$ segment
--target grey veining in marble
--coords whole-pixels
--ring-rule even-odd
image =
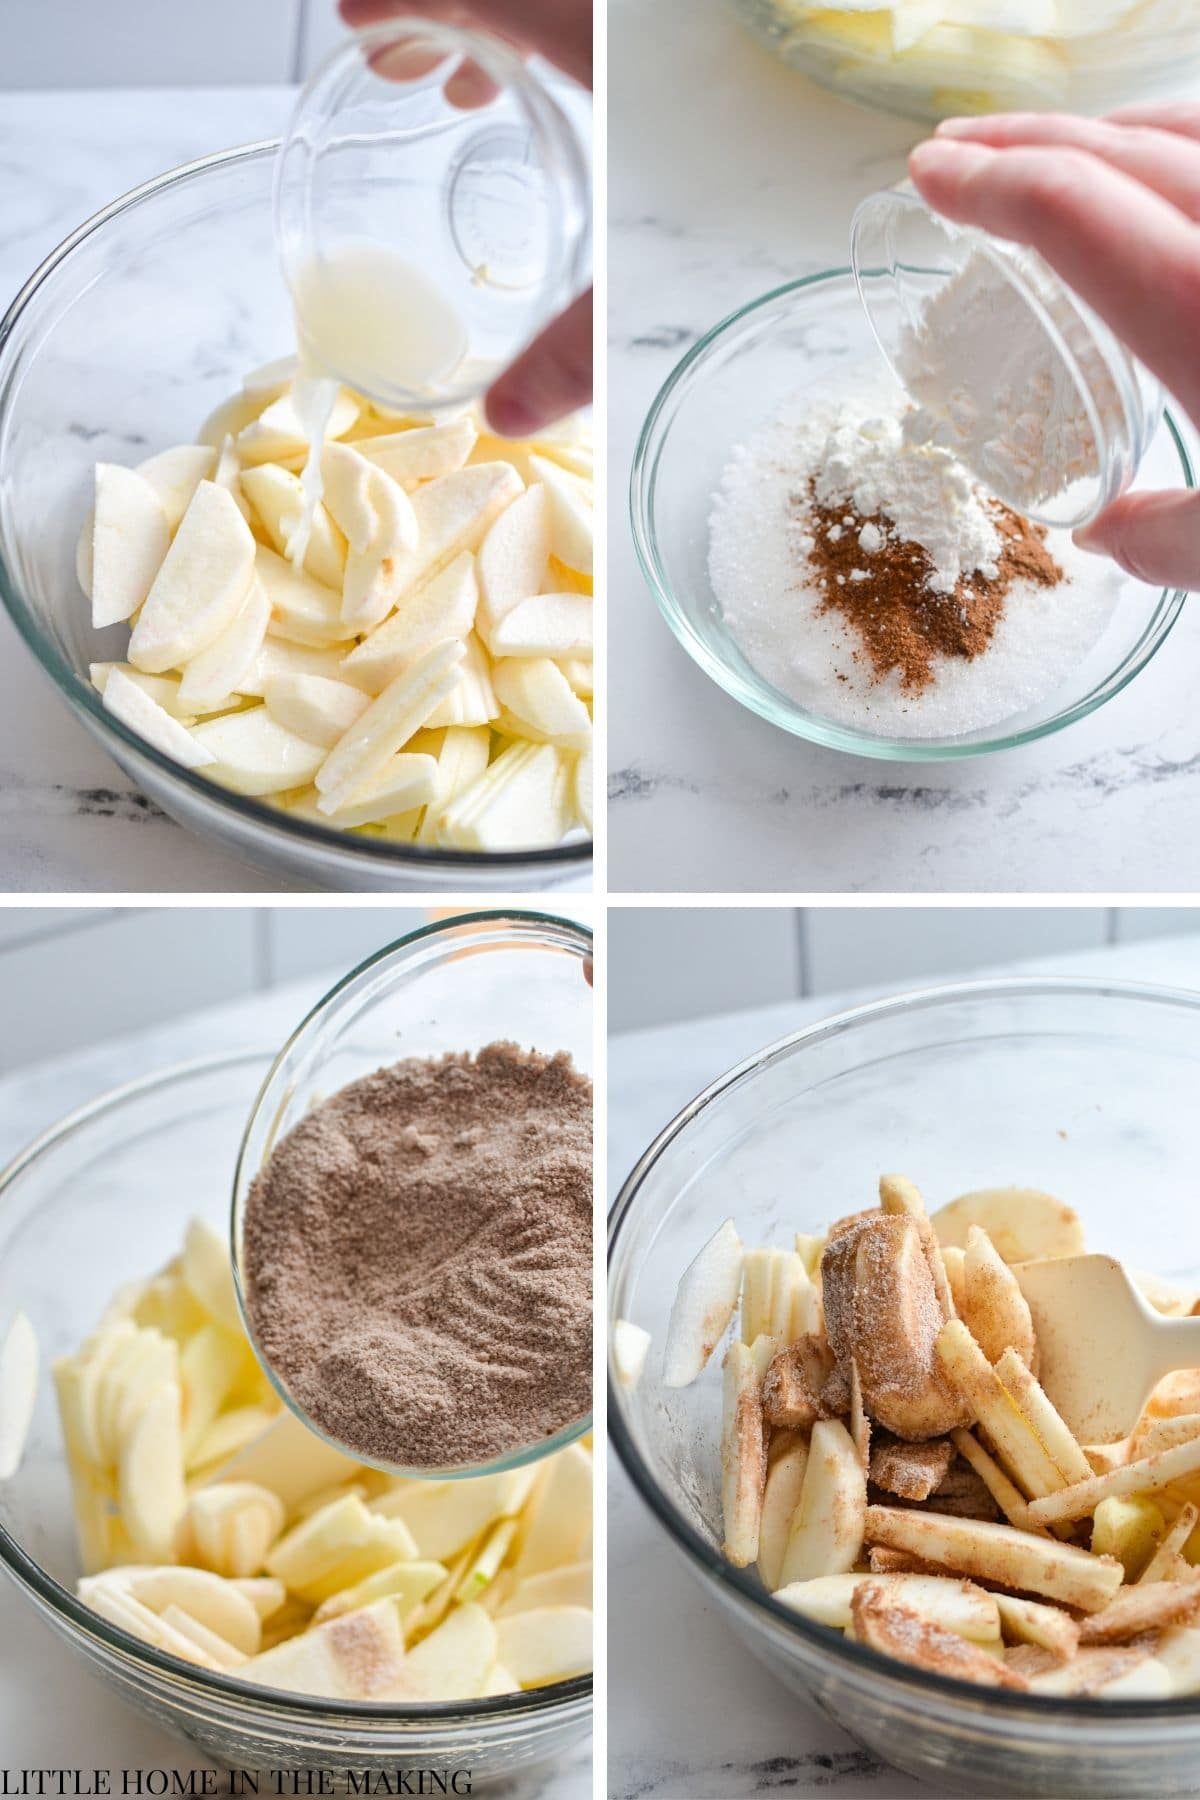
[[[610,10],[610,612],[614,670],[609,715],[610,887],[617,892],[696,891],[904,892],[1191,891],[1200,885],[1200,752],[1192,694],[1200,644],[1200,611],[1192,603],[1152,666],[1092,718],[1036,745],[959,763],[910,765],[853,758],[790,738],[746,711],[712,684],[675,642],[640,577],[627,526],[626,493],[635,438],[656,391],[690,343],[725,315],[784,280],[847,263],[850,212],[865,193],[898,181],[920,127],[860,109],[810,85],[751,41],[724,5],[678,0],[613,0]]]
[[[206,1766],[185,1745],[125,1706],[41,1620],[11,1582],[0,1579],[0,1738],[4,1762],[13,1767],[162,1768],[184,1770]],[[227,1051],[277,1048],[339,975],[340,970],[180,1018],[167,1025],[125,1036],[0,1080],[0,1166],[42,1131],[78,1107],[120,1084],[198,1057]],[[498,1800],[588,1800],[592,1792],[591,1754],[585,1745],[564,1766],[494,1790]]]
[[[943,1792],[882,1765],[822,1714],[804,1704],[749,1655],[633,1489],[614,1454],[609,1457],[609,1640],[608,1791],[614,1800],[735,1800],[765,1794],[862,1796],[893,1800]],[[637,1158],[680,1108],[722,1073],[774,1040],[856,1002],[881,997],[872,993],[834,994],[616,1036],[609,1043],[609,1198],[614,1197]],[[1012,963],[992,972],[1099,977],[1200,990],[1200,940],[1182,937]]]

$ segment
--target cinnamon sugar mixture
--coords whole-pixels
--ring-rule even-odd
[[[592,1201],[592,1086],[564,1054],[548,1058],[497,1042],[476,1054],[403,1061],[350,1084],[311,1112],[282,1139],[250,1189],[244,1222],[243,1261],[248,1308],[263,1355],[316,1425],[366,1458],[408,1468],[471,1467],[546,1437],[588,1413],[591,1405]]]
[[[878,680],[897,669],[904,691],[917,694],[935,682],[938,658],[975,659],[988,649],[1005,609],[1005,596],[1016,581],[1047,589],[1062,583],[1065,574],[1046,548],[1046,533],[996,500],[988,508],[1002,544],[993,580],[978,571],[962,576],[951,594],[936,593],[930,585],[933,562],[921,545],[898,539],[891,523],[883,513],[848,522],[843,508],[821,507],[816,501],[814,479],[806,492],[795,496],[796,522],[821,599],[819,612],[837,612],[853,627],[862,644],[862,653]]]

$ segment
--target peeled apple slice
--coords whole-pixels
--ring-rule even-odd
[[[378,692],[428,649],[442,642],[467,639],[475,622],[478,599],[475,559],[468,551],[457,558],[428,583],[404,595],[392,616],[374,629],[345,659],[346,675],[365,682]]]
[[[246,1659],[244,1655],[177,1606],[170,1604],[165,1608],[160,1616],[162,1622],[190,1641],[219,1667],[231,1672],[240,1666]]]
[[[439,1626],[409,1652],[387,1696],[392,1699],[429,1702],[478,1696],[497,1657],[497,1628],[488,1614],[476,1603],[456,1606]]]
[[[527,489],[506,508],[488,530],[479,549],[480,627],[486,641],[506,614],[521,601],[538,594],[544,583],[551,548],[550,511],[545,488],[539,484]]]
[[[590,575],[593,571],[593,509],[589,498],[578,481],[557,464],[534,454],[530,459],[531,472],[547,491],[551,552],[570,568]]]
[[[147,743],[184,767],[197,768],[213,764],[216,760],[215,753],[200,742],[117,666],[110,668],[103,691],[104,707]]]
[[[254,666],[271,618],[271,604],[261,580],[254,576],[240,612],[222,634],[190,661],[185,667],[179,689],[179,702],[186,709],[198,713],[215,709],[241,691],[241,685]]]
[[[573,790],[576,814],[580,822],[590,835],[593,829],[593,765],[592,752],[590,747],[576,758]]]
[[[418,529],[417,549],[395,557],[391,578],[393,592],[399,598],[414,584],[429,579],[465,550],[473,550],[494,518],[523,491],[519,474],[507,463],[471,465],[418,489],[411,499]]]
[[[243,1654],[252,1656],[258,1650],[261,1634],[261,1622],[255,1605],[235,1584],[207,1571],[178,1566],[162,1566],[113,1571],[114,1577],[123,1580],[133,1598],[160,1615],[170,1606],[177,1606]]]
[[[242,693],[260,698],[268,681],[279,675],[300,673],[321,675],[329,679],[351,681],[370,695],[372,688],[348,667],[342,649],[302,645],[269,632],[255,659],[253,666],[243,679]]]
[[[651,1343],[651,1334],[641,1327],[627,1320],[617,1320],[613,1328],[611,1341],[614,1366],[620,1385],[631,1392],[640,1382]]]
[[[793,1520],[779,1577],[782,1586],[851,1570],[861,1554],[866,1524],[867,1494],[865,1469],[848,1431],[839,1420],[820,1420],[813,1427],[800,1501]]]
[[[498,717],[500,710],[491,677],[491,669],[486,653],[477,636],[473,633],[466,638],[458,681],[424,722],[431,729],[449,727],[477,727],[485,725]]]
[[[324,504],[345,536],[352,552],[364,552],[374,547],[381,555],[417,546],[417,525],[409,497],[389,475],[351,446],[329,442],[321,454],[321,470]]]
[[[298,414],[293,393],[288,390],[269,403],[254,421],[247,424],[236,434],[237,450],[241,463],[248,467],[282,460],[305,452],[309,445],[308,433]],[[360,413],[359,403],[347,389],[340,388],[336,397],[325,432],[326,439],[338,439],[353,426]]]
[[[19,1311],[15,1316],[0,1350],[0,1481],[8,1480],[16,1473],[21,1461],[31,1425],[37,1396],[39,1352],[36,1336],[26,1313]]]
[[[360,792],[352,802],[335,814],[327,815],[320,810],[315,798],[309,807],[298,806],[292,810],[302,812],[316,821],[343,829],[390,819],[411,809],[426,806],[437,791],[437,763],[433,757],[405,751],[394,756],[375,783]]]
[[[476,430],[470,419],[465,417],[442,425],[416,428],[393,434],[377,436],[359,443],[361,454],[380,467],[392,480],[403,484],[434,479],[456,471],[466,463],[476,442]]]
[[[485,636],[490,650],[495,657],[591,658],[593,649],[594,606],[590,597],[572,594],[540,594],[517,602]]]
[[[557,1453],[539,1468],[538,1478],[522,1519],[519,1551],[512,1566],[520,1581],[588,1555],[586,1547],[591,1528],[593,1474],[592,1457],[578,1442]]]
[[[284,1528],[285,1516],[283,1504],[274,1492],[260,1485],[245,1483],[221,1483],[202,1488],[192,1495],[180,1528],[180,1543],[189,1559],[219,1575],[230,1578],[254,1576],[262,1567],[271,1546]]]
[[[593,1566],[591,1560],[581,1560],[530,1576],[520,1581],[495,1612],[497,1619],[521,1612],[548,1607],[566,1606],[591,1608],[593,1597]]]
[[[502,1617],[496,1623],[497,1647],[500,1662],[524,1688],[535,1687],[587,1672],[593,1665],[593,1614],[588,1608],[577,1606],[549,1606]]]
[[[128,619],[144,604],[171,544],[168,522],[153,486],[140,474],[120,465],[101,463],[96,465],[90,586],[93,624],[99,630]]]
[[[513,743],[472,784],[439,810],[435,822],[436,842],[450,847],[478,850],[515,850],[558,842],[565,828],[561,804],[559,754],[552,745]]]
[[[331,748],[366,710],[370,702],[360,690],[348,684],[313,675],[297,674],[276,677],[265,685],[264,698],[268,710],[277,723],[309,742]]]
[[[546,658],[507,658],[493,664],[491,680],[496,697],[521,728],[521,735],[536,741],[552,742],[567,748],[585,749],[591,735],[591,718],[585,705],[574,693],[565,677],[554,662]]]
[[[331,751],[316,776],[316,784],[322,795],[321,810],[330,816],[358,797],[358,791],[374,781],[455,684],[465,648],[459,643],[445,643],[434,648],[385,688]]]
[[[186,1287],[210,1318],[239,1336],[243,1335],[228,1245],[211,1226],[198,1219],[189,1221],[180,1262],[180,1276]]]
[[[340,1591],[321,1604],[314,1618],[317,1624],[384,1599],[391,1599],[402,1622],[406,1620],[416,1607],[445,1580],[448,1572],[443,1563],[417,1560],[392,1564],[351,1588]]]
[[[677,1389],[689,1385],[701,1372],[729,1324],[738,1302],[745,1249],[731,1219],[727,1219],[704,1245],[680,1278],[670,1316],[663,1359],[663,1386]]]
[[[1041,1191],[1014,1187],[972,1191],[953,1200],[930,1216],[939,1243],[966,1249],[971,1225],[982,1227],[1005,1263],[1080,1255],[1084,1252],[1084,1231],[1078,1215],[1070,1206]]]
[[[164,1383],[153,1391],[121,1446],[118,1475],[118,1490],[122,1516],[139,1555],[148,1562],[167,1562],[173,1555],[176,1529],[186,1506],[180,1419],[181,1402],[178,1384]]]
[[[253,1441],[211,1472],[210,1480],[222,1482],[255,1482],[271,1488],[291,1510],[337,1481],[345,1480],[357,1471],[359,1465],[337,1449],[317,1438],[291,1411],[283,1411]]]
[[[304,569],[297,569],[284,558],[265,546],[259,545],[256,554],[256,571],[268,598],[270,609],[270,629],[272,634],[302,645],[323,648],[344,642],[346,630],[341,618],[341,600],[338,592],[318,581]]]
[[[327,758],[325,746],[308,742],[279,724],[264,705],[206,722],[198,727],[195,735],[216,764],[215,777],[230,790],[249,796],[261,796],[302,786],[313,780]]]
[[[405,1664],[403,1631],[397,1608],[386,1598],[372,1606],[307,1630],[244,1663],[237,1672],[240,1679],[292,1692],[345,1700],[381,1700],[389,1698]]]
[[[376,1502],[373,1509],[388,1516],[402,1519],[411,1532],[421,1558],[444,1561],[475,1540],[493,1520],[516,1515],[530,1494],[535,1472],[531,1467],[494,1475],[439,1483],[425,1481],[407,1484]]]
[[[369,1512],[360,1497],[350,1494],[321,1508],[275,1544],[266,1562],[267,1572],[283,1581],[291,1592],[316,1605],[346,1587],[354,1585],[393,1563],[417,1558],[416,1544],[404,1522]]]
[[[229,492],[208,481],[201,481],[146,598],[130,640],[129,661],[148,672],[159,673],[182,666],[211,643],[233,622],[245,599],[254,571],[255,541]]]
[[[218,459],[213,447],[203,445],[183,445],[167,449],[137,465],[137,472],[153,488],[165,515],[169,532],[174,533],[182,519],[200,481],[212,478]]]
[[[781,1574],[792,1524],[799,1506],[808,1459],[808,1444],[801,1440],[777,1458],[768,1468],[760,1519],[757,1563],[759,1574],[769,1591],[775,1592],[781,1586]]]
[[[409,745],[410,750],[425,750],[427,741],[431,753],[436,756],[436,791],[428,803],[417,834],[417,842],[436,842],[437,813],[484,775],[489,763],[491,733],[485,727],[450,727],[439,733],[420,733]]]
[[[304,491],[299,477],[275,464],[268,463],[242,471],[241,487],[277,552],[285,557],[291,536],[304,512]],[[340,592],[347,558],[346,540],[322,503],[318,502],[313,514],[310,534],[303,562],[303,569],[322,585]]]

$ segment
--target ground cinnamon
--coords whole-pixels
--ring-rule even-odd
[[[1017,581],[1049,589],[1063,581],[1064,573],[1045,546],[1046,532],[998,502],[991,503],[992,518],[1001,541],[997,575],[990,579],[976,573],[963,577],[952,594],[937,594],[927,584],[934,567],[927,553],[917,544],[897,539],[890,521],[883,514],[863,519],[817,505],[811,483],[806,494],[796,496],[796,526],[821,598],[820,612],[838,612],[854,630],[877,680],[897,670],[904,690],[917,694],[934,684],[937,658],[973,660],[987,650],[1005,611],[1006,595]],[[859,535],[868,523],[875,527],[881,544],[874,552],[863,549]]]

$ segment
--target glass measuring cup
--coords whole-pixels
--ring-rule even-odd
[[[433,23],[400,18],[354,34],[320,65],[301,94],[279,153],[275,187],[275,231],[281,263],[295,304],[302,365],[309,374],[337,378],[397,414],[462,404],[475,398],[585,282],[590,238],[590,188],[585,148],[558,100],[518,56],[495,39]],[[446,82],[465,61],[482,71],[496,91],[483,106],[460,108],[447,97]]]
[[[267,1377],[286,1405],[315,1435],[357,1462],[408,1478],[442,1480],[501,1473],[537,1460],[580,1438],[591,1428],[591,1414],[568,1422],[551,1436],[517,1446],[482,1465],[401,1467],[364,1455],[360,1447],[341,1443],[312,1418],[263,1353],[245,1293],[242,1252],[244,1218],[250,1187],[278,1141],[314,1106],[353,1081],[401,1059],[477,1050],[501,1038],[544,1053],[569,1052],[578,1071],[592,1074],[592,1006],[583,968],[592,951],[591,931],[566,919],[536,912],[488,911],[457,916],[416,930],[367,960],[338,983],[299,1026],[276,1058],[253,1107],[237,1159],[231,1223],[234,1279],[242,1322]]]
[[[1130,485],[1162,419],[1165,399],[1160,383],[1038,253],[940,218],[906,185],[869,196],[857,209],[851,226],[851,259],[859,295],[877,342],[897,381],[913,392],[905,373],[906,358],[927,309],[978,255],[987,259],[1027,315],[1021,341],[1046,353],[1058,395],[1068,395],[1090,449],[1084,465],[1054,491],[1032,497],[1009,483],[1012,447],[999,438],[985,466],[971,466],[971,473],[1001,500],[1022,514],[1050,527],[1074,529],[1089,523]],[[977,378],[961,398],[984,417],[995,410],[987,357],[980,356]]]

